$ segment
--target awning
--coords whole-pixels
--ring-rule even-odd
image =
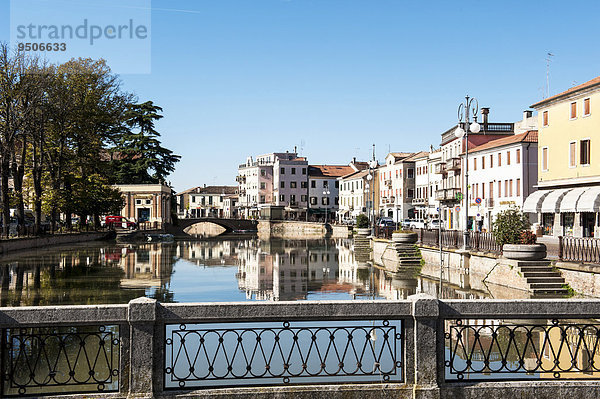
[[[549,190],[550,192],[543,200],[541,207],[541,213],[560,213],[560,205],[565,195],[573,189],[556,189],[554,190]]]
[[[577,204],[577,212],[600,212],[600,186],[596,186],[594,187],[589,187],[581,196]]]
[[[538,190],[529,195],[524,202],[523,207],[523,212],[530,213],[536,213],[540,212],[542,203],[546,197],[552,190]]]
[[[562,200],[560,204],[560,212],[577,212],[577,205],[579,200],[581,196],[587,189],[586,187],[579,187],[573,189],[567,193],[565,195]]]

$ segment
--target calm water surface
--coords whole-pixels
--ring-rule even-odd
[[[395,278],[382,270],[359,264],[355,259],[352,249],[352,240],[278,240],[262,241],[252,237],[238,238],[214,240],[177,241],[173,243],[133,244],[118,244],[114,242],[99,242],[33,251],[26,254],[11,255],[0,259],[0,306],[91,304],[125,303],[137,297],[146,296],[165,302],[211,302],[261,300],[341,300],[364,299],[401,299],[418,292],[436,293],[437,281],[420,276]],[[479,298],[485,294],[446,285],[444,295],[448,298]]]

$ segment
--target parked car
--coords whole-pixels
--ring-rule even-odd
[[[403,229],[407,229],[411,228],[411,224],[414,220],[415,219],[411,219],[407,218],[402,221],[402,227]]]
[[[431,229],[439,229],[440,227],[440,220],[438,219],[433,219],[428,222],[428,228]]]
[[[378,227],[386,227],[395,226],[393,219],[389,218],[380,218],[377,224]]]
[[[128,220],[125,217],[121,216],[106,216],[104,219],[104,225],[110,227],[123,228],[130,229],[134,229],[137,227],[136,223]]]
[[[410,225],[409,225],[411,229],[418,229],[425,228],[425,221],[422,219],[415,219],[411,221]]]

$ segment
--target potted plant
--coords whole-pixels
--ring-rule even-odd
[[[493,231],[497,244],[502,246],[504,257],[517,260],[537,260],[544,259],[548,253],[545,245],[536,243],[537,237],[530,230],[530,224],[528,218],[517,208],[511,208],[498,214],[493,224]]]
[[[356,228],[357,234],[365,236],[367,236],[371,233],[371,229],[369,227],[369,221],[367,216],[363,214],[361,214],[357,216],[356,221]]]
[[[395,243],[413,244],[417,242],[418,238],[418,237],[417,233],[411,230],[397,230],[392,233],[392,241]]]

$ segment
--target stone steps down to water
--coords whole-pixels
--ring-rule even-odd
[[[530,290],[532,291],[535,297],[552,297],[568,295],[568,289],[565,288],[565,281],[560,272],[558,272],[552,269],[550,261],[518,261],[517,264],[521,273],[526,280]]]

